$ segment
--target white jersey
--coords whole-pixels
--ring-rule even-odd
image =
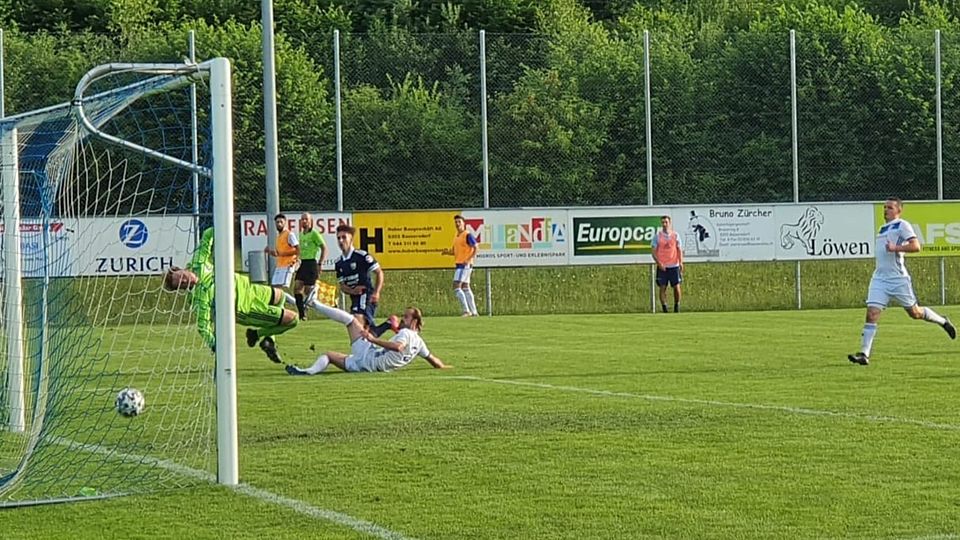
[[[905,220],[899,218],[884,224],[879,230],[875,243],[876,267],[872,278],[882,280],[895,280],[909,276],[904,263],[904,256],[902,252],[890,252],[886,250],[888,242],[899,246],[905,244],[911,239],[917,237],[911,224]]]
[[[418,333],[408,328],[403,328],[389,340],[395,343],[402,342],[406,344],[400,352],[383,349],[376,350],[377,362],[384,371],[388,371],[400,368],[410,363],[415,356],[428,357],[430,353],[425,343]]]

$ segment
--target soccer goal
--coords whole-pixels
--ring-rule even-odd
[[[0,119],[0,220],[2,322],[0,376],[0,506],[17,506],[172,489],[215,480],[228,485],[238,483],[233,292],[234,256],[231,83],[229,62],[223,58],[196,64],[109,64],[93,69],[78,83],[73,102]],[[214,243],[217,351],[213,355],[198,335],[188,294],[163,291],[161,275],[172,265],[183,267],[195,249],[201,229],[216,224]],[[124,388],[139,389],[145,404],[127,403],[118,414],[117,395]]]

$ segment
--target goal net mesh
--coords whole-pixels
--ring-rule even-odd
[[[2,318],[0,376],[0,507],[173,489],[212,479],[216,466],[215,359],[197,335],[187,296],[162,292],[161,274],[172,265],[184,266],[194,248],[198,231],[211,223],[212,191],[207,171],[211,163],[210,88],[202,72],[165,74],[121,68],[94,80],[73,103],[10,117],[0,123],[0,159],[5,187],[0,198],[3,272],[0,276]],[[146,409],[137,417],[122,417],[115,409],[116,394],[126,387],[138,388],[145,397]],[[105,139],[103,133],[133,143],[146,151]],[[81,112],[97,132],[81,122]]]

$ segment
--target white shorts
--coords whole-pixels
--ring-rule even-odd
[[[464,265],[463,267],[459,267],[455,269],[453,280],[454,282],[458,282],[465,283],[469,284],[473,268],[472,265]]]
[[[871,279],[866,302],[868,306],[874,306],[885,308],[892,301],[905,308],[911,307],[917,304],[917,300],[912,287],[912,281],[908,276],[898,280],[881,280]]]
[[[296,266],[290,266],[288,267],[276,267],[273,273],[271,281],[271,285],[274,286],[289,288],[296,270]]]
[[[351,345],[351,353],[345,360],[345,367],[347,372],[359,372],[364,371],[368,372],[383,371],[376,355],[377,351],[375,347],[365,339],[361,338],[354,341]]]

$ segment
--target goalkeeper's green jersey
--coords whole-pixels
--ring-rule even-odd
[[[198,331],[207,346],[211,349],[215,349],[216,340],[215,339],[213,314],[214,302],[214,274],[212,265],[206,264],[201,264],[190,269],[197,275],[198,280],[191,291],[190,299],[196,318]]]
[[[212,227],[204,230],[196,250],[187,268],[197,275],[198,281],[191,291],[191,302],[196,316],[198,331],[208,348],[215,349],[215,332],[214,309],[215,298],[214,287],[213,240],[214,231]],[[264,297],[259,299],[269,304],[273,291],[268,287],[264,287],[259,291],[256,285],[251,283],[245,274],[234,273],[236,303],[235,308],[237,313],[248,313],[255,309],[258,298],[257,293]]]
[[[210,349],[215,349],[216,340],[215,335],[214,306],[215,299],[214,274],[212,265],[201,265],[202,274],[197,272],[198,280],[191,293],[191,303],[196,315],[198,331],[206,344]],[[268,294],[272,295],[272,290],[267,287],[262,287],[263,291],[258,291],[257,285],[251,283],[246,275],[234,273],[236,304],[236,313],[248,313],[253,311],[258,299],[258,292],[261,292],[261,296]],[[266,297],[266,302],[269,303],[270,299]]]
[[[198,281],[191,291],[191,303],[196,316],[198,331],[206,344],[211,350],[215,348],[215,339],[213,315],[214,291],[213,242],[214,232],[212,227],[204,230],[196,250],[187,265],[187,269],[193,272],[197,276]]]
[[[212,272],[212,266],[214,261],[213,254],[214,231],[211,226],[203,231],[197,247],[190,261],[187,265],[187,269],[192,271],[199,276],[199,272],[204,265],[209,265]]]

